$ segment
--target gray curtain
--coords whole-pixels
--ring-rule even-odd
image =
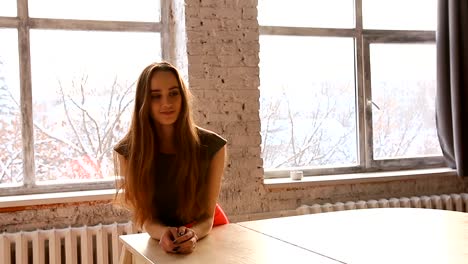
[[[436,112],[437,130],[440,143],[444,156],[448,166],[457,170],[458,176],[467,176],[468,162],[468,0],[438,0],[438,23],[436,36],[437,56],[437,81]]]

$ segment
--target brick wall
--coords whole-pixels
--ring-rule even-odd
[[[56,204],[18,207],[12,208],[6,208],[0,209],[0,232],[7,232],[30,231],[34,230],[38,228],[43,229],[74,227],[85,225],[93,226],[99,224],[110,224],[116,222],[126,222],[131,217],[129,212],[125,209],[113,205],[111,200],[103,201],[86,202],[63,204]]]
[[[228,158],[219,201],[229,214],[239,214],[262,211],[262,196],[264,192],[262,183],[263,173],[260,152],[259,88],[259,39],[256,7],[258,2],[254,0],[230,1],[201,0],[187,0],[185,7],[186,15],[187,55],[189,82],[190,88],[196,99],[194,104],[196,120],[200,126],[216,131],[228,140]]]

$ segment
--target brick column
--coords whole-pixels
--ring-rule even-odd
[[[263,175],[260,144],[261,144],[259,111],[259,27],[257,20],[257,0],[222,1],[212,0],[186,0],[185,4],[189,86],[195,98],[194,104],[196,121],[201,126],[215,131],[228,140],[228,157],[220,197],[220,202],[228,214],[236,215],[262,211]]]

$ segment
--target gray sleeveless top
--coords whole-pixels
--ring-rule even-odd
[[[181,188],[176,185],[172,176],[172,169],[178,164],[175,164],[175,154],[158,153],[154,166],[155,170],[155,192],[153,198],[153,203],[156,209],[153,216],[163,224],[169,226],[180,226],[188,224],[182,221],[176,214],[177,198],[177,188]],[[208,167],[215,153],[223,147],[227,141],[216,133],[202,128],[197,128],[197,130],[201,144],[201,151],[202,163],[207,165],[205,166],[201,166],[201,173],[197,186],[201,186],[207,182],[207,177]],[[128,157],[128,151],[125,145],[121,145],[113,149],[124,157]],[[193,219],[195,222],[197,219]]]

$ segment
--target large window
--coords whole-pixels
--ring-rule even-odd
[[[317,1],[299,0],[285,2],[277,0],[258,0],[258,18],[260,26],[260,74],[262,155],[266,177],[287,177],[290,170],[304,170],[306,175],[313,175],[425,168],[443,165],[435,124],[435,77],[436,73],[435,34],[437,0],[321,0]]]
[[[162,58],[162,37],[165,23],[161,19],[162,4],[157,0],[119,1],[111,0],[102,1],[80,0],[69,1],[53,0],[2,0],[0,7],[0,195],[41,192],[59,190],[76,190],[112,187],[114,182],[114,174],[112,148],[128,129],[133,103],[136,79],[144,66]]]

